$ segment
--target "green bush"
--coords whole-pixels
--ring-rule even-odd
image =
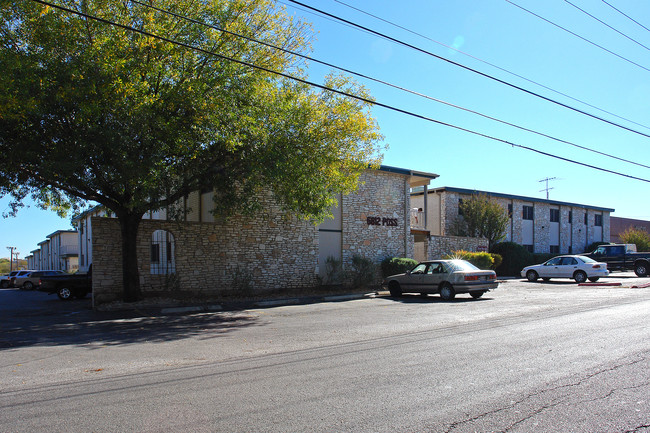
[[[543,263],[552,258],[557,256],[557,254],[543,253],[536,253],[534,254],[533,255],[533,264],[539,264]]]
[[[503,261],[503,257],[499,254],[494,253],[490,253],[494,261],[493,267],[492,268],[493,270],[498,268],[501,264]]]
[[[625,244],[635,244],[638,252],[644,252],[650,250],[650,236],[647,231],[641,229],[637,229],[629,227],[619,236]]]
[[[325,267],[325,278],[323,282],[326,285],[336,285],[341,284],[343,277],[342,265],[342,261],[337,259],[332,256],[328,256],[326,260]]]
[[[365,288],[376,283],[377,283],[377,267],[371,260],[358,255],[353,255],[351,262],[351,268],[346,273],[347,279],[353,288]]]
[[[392,257],[388,257],[381,262],[381,267],[382,277],[387,277],[393,275],[404,273],[409,270],[416,266],[418,262],[416,260],[408,258]]]
[[[500,265],[495,269],[498,275],[505,276],[519,276],[521,269],[529,265],[534,264],[534,258],[532,253],[531,253],[523,246],[513,242],[503,242],[495,245],[492,250],[492,253],[499,254],[503,259]]]
[[[485,270],[494,268],[495,261],[493,257],[490,253],[484,252],[471,252],[460,250],[459,251],[455,251],[451,254],[443,256],[443,259],[460,259],[465,260],[471,263],[480,269],[485,269]]]

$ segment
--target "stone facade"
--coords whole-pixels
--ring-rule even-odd
[[[379,171],[366,171],[361,177],[359,190],[342,198],[342,233],[343,237],[342,254],[343,264],[349,263],[353,255],[358,255],[378,262],[387,257],[412,257],[413,241],[410,232],[409,215],[410,202],[409,193],[410,189],[407,177]]]
[[[428,243],[428,259],[439,259],[446,255],[453,254],[453,252],[461,250],[471,252],[476,252],[483,251],[487,252],[488,248],[488,243],[487,239],[481,238],[462,237],[450,236],[431,236]]]

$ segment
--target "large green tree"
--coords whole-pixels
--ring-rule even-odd
[[[0,196],[11,195],[16,208],[29,195],[43,206],[62,212],[77,211],[89,203],[99,203],[114,213],[121,227],[125,302],[140,298],[135,239],[141,218],[147,211],[169,207],[193,191],[209,188],[216,190],[216,212],[255,211],[255,194],[263,188],[271,191],[285,209],[307,218],[323,219],[337,194],[355,190],[360,172],[379,161],[381,136],[369,113],[370,103],[328,91],[316,90],[306,84],[269,72],[274,71],[305,78],[305,66],[297,54],[310,50],[311,26],[292,18],[269,0],[112,1],[62,0],[55,2],[69,11],[30,0],[0,2],[0,152],[5,158],[0,167]],[[329,75],[324,85],[369,99],[367,91],[344,76]],[[244,39],[240,34],[285,49],[279,50]],[[175,14],[153,10],[152,5]]]
[[[451,231],[451,235],[461,236],[480,237],[488,239],[490,248],[505,237],[509,221],[508,215],[505,209],[495,201],[485,194],[472,194],[470,198],[462,201],[459,205],[460,214],[452,224]]]

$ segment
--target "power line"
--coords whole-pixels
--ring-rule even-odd
[[[259,40],[221,28],[221,27],[210,24],[164,9],[144,3],[138,0],[131,0],[131,2],[156,11],[197,24],[201,25],[256,43],[311,61],[366,79],[427,99],[458,109],[528,132],[559,142],[617,160],[646,168],[650,168],[650,166],[622,158],[565,140],[509,122],[442,100],[403,87],[363,74],[305,55]]]
[[[375,35],[413,49],[417,51],[454,65],[492,80],[518,90],[571,110],[620,128],[650,138],[650,135],[603,118],[542,95],[480,71],[433,53],[424,49],[392,37],[345,19],[305,4],[295,0],[287,0],[293,3],[297,4],[338,20],[369,32]]]
[[[650,29],[639,22],[635,20],[631,17],[604,0],[602,0],[603,2],[604,3],[619,13],[638,25],[648,31],[650,31]]]
[[[641,43],[629,36],[610,25],[576,5],[569,0],[565,0],[565,2],[582,12],[586,15],[597,21],[631,41],[646,49],[646,50],[650,50],[647,46]]]
[[[149,32],[92,15],[42,0],[30,0],[37,3],[100,22],[127,30],[145,36],[153,38],[178,46],[210,55],[245,66],[279,76],[330,92],[355,99],[368,104],[381,107],[440,125],[445,126],[515,147],[527,150],[556,159],[582,166],[632,179],[650,183],[650,180],[580,162],[509,141],[456,125],[445,122],[366,98],[355,95],[284,73],[219,54],[211,51]]]
[[[335,2],[354,10],[412,34],[454,51],[513,76],[572,100],[580,103],[604,113],[644,128],[650,129],[650,127],[608,111],[585,101],[562,92],[536,81],[528,78],[473,55],[459,49],[455,47],[451,46],[388,20],[348,4],[340,0],[333,0]],[[282,1],[275,0],[283,4],[287,4]],[[328,16],[324,18],[331,20]],[[311,11],[306,11],[312,13]]]
[[[504,0],[522,10],[564,31],[572,35],[617,57],[625,61],[649,72],[650,72],[650,69],[623,56],[596,43],[568,29],[557,24],[517,4],[510,0]]]

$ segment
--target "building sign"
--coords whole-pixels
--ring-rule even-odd
[[[368,216],[367,219],[367,224],[370,226],[384,226],[397,227],[398,225],[398,218],[376,217],[372,216]]]

